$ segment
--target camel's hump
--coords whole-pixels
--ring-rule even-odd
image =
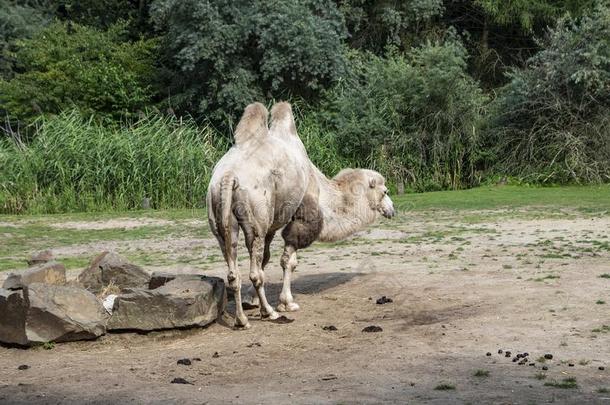
[[[270,131],[273,135],[282,137],[283,136],[293,136],[298,137],[291,105],[287,102],[278,102],[271,108],[271,127]]]
[[[234,136],[236,144],[242,144],[250,139],[264,137],[268,136],[268,111],[263,104],[257,102],[247,105],[236,129]]]

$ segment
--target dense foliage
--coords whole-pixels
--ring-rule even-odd
[[[342,16],[333,4],[322,0],[301,0],[290,2],[275,0],[240,1],[220,0],[202,2],[197,0],[158,0],[152,6],[152,16],[158,27],[166,31],[164,39],[166,60],[172,76],[169,82],[171,96],[168,101],[180,110],[204,114],[217,121],[238,116],[241,110],[253,100],[263,100],[275,97],[301,96],[311,98],[327,85],[338,79],[344,71],[343,49],[342,40],[345,36]]]
[[[514,70],[510,75],[511,82],[503,88],[493,105],[491,117],[490,139],[498,148],[499,165],[508,173],[542,182],[601,181],[610,181],[610,9],[599,7],[589,16],[582,17],[578,22],[570,18],[562,18],[542,44],[542,50],[529,59],[526,68]]]
[[[17,42],[15,56],[19,64],[11,80],[0,80],[0,103],[11,117],[30,123],[38,116],[49,113],[58,113],[67,108],[76,108],[85,114],[120,119],[146,107],[151,102],[155,71],[152,65],[155,48],[155,41],[123,42],[124,25],[115,25],[105,32],[76,24],[54,23],[30,38]]]
[[[329,130],[336,134],[340,151],[361,166],[370,166],[384,172],[395,182],[406,182],[409,187],[421,190],[456,188],[476,184],[478,179],[476,171],[479,137],[477,125],[486,99],[474,80],[466,73],[466,50],[453,37],[442,43],[428,43],[405,54],[392,55],[382,58],[369,55],[358,55],[354,66],[359,66],[354,79],[342,83],[328,93]]]
[[[0,0],[0,130],[0,212],[47,212],[138,207],[145,196],[157,207],[183,207],[200,205],[212,164],[231,143],[231,131],[244,106],[253,101],[290,100],[295,107],[299,131],[312,159],[329,176],[346,166],[372,167],[384,173],[393,189],[428,190],[465,188],[506,177],[534,183],[605,182],[610,180],[610,10],[601,0],[407,0],[403,1],[329,0],[234,0],[82,0]]]

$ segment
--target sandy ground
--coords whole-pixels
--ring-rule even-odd
[[[610,217],[570,215],[557,219],[523,215],[510,217],[494,211],[474,222],[464,220],[461,214],[439,212],[408,214],[365,231],[338,245],[316,245],[303,251],[293,285],[302,311],[288,314],[295,322],[281,325],[260,320],[256,310],[249,311],[252,328],[246,331],[231,330],[231,318],[203,329],[158,332],[142,335],[127,333],[107,335],[94,342],[59,343],[51,350],[0,347],[0,403],[382,403],[610,403],[610,356],[610,280],[599,276],[610,271]],[[148,248],[217,253],[214,240],[147,241]],[[281,279],[278,242],[274,246],[274,257],[267,271],[269,282],[267,291],[273,305],[277,303]],[[531,365],[520,365],[497,353],[499,349],[516,353],[528,352]],[[558,388],[544,384],[575,377],[578,388]],[[195,272],[197,265],[148,268]],[[224,265],[217,261],[207,273],[224,277]],[[361,329],[371,325],[381,326],[383,332],[365,333]],[[190,367],[176,364],[178,358],[195,359]],[[184,378],[193,385],[170,384],[175,377]],[[393,303],[375,304],[380,296],[392,297]],[[537,359],[549,352],[554,358],[543,363]],[[67,227],[81,229],[88,224],[69,223]],[[134,220],[116,226],[138,226]],[[474,376],[477,370],[488,372],[488,376]],[[97,229],[114,225],[95,222]],[[435,389],[441,384],[448,385],[454,389]],[[322,329],[333,324],[335,332]],[[18,370],[23,363],[31,368]]]

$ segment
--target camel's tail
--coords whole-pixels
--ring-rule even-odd
[[[270,132],[274,135],[282,137],[283,136],[293,136],[298,137],[296,126],[291,106],[288,102],[278,102],[271,108],[271,127]]]
[[[237,180],[233,174],[234,173],[228,173],[221,179],[221,193],[220,197],[221,215],[219,230],[223,235],[226,256],[228,261],[233,257],[232,252],[233,241],[232,240],[232,221],[233,215],[232,211],[233,191],[237,184]]]
[[[263,104],[257,102],[251,104],[246,107],[242,116],[236,128],[234,136],[236,145],[242,144],[248,140],[268,136],[268,111]]]

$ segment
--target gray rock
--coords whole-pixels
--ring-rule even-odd
[[[49,250],[46,250],[39,252],[32,255],[27,261],[28,265],[31,266],[49,262],[55,260],[53,253]]]
[[[160,287],[175,279],[190,280],[199,280],[205,276],[198,274],[179,274],[164,272],[153,272],[149,284],[149,289],[155,289]]]
[[[37,283],[33,283],[21,290],[10,290],[0,289],[0,341],[9,344],[29,345],[53,341],[61,342],[96,338],[105,333],[108,316],[101,303],[93,294],[82,288],[78,287]]]
[[[13,273],[9,274],[2,287],[5,289],[20,289],[33,283],[37,283],[63,285],[66,284],[66,271],[64,265],[54,261],[46,263],[42,263],[18,273]]]
[[[147,288],[150,281],[150,275],[140,267],[129,262],[114,252],[103,252],[92,261],[89,267],[79,274],[78,278],[78,282],[91,292],[98,293],[102,291],[107,285],[113,284],[122,290],[129,288]]]
[[[22,345],[28,345],[28,340],[25,331],[25,323],[28,305],[22,290],[12,290],[0,289],[0,342]]]
[[[223,312],[226,305],[226,295],[224,283],[222,279],[215,277],[198,276],[192,275],[192,277],[179,277],[154,290],[140,289],[134,290],[130,293],[119,295],[114,301],[112,313],[107,326],[109,330],[132,330],[149,331],[163,329],[199,326],[204,326],[216,320]]]
[[[106,330],[105,326],[108,316],[99,299],[85,289],[69,286],[63,286],[34,283],[26,287],[26,297],[29,302],[25,326],[27,339],[30,343],[55,341],[60,342],[90,339],[94,339],[104,334]]]

